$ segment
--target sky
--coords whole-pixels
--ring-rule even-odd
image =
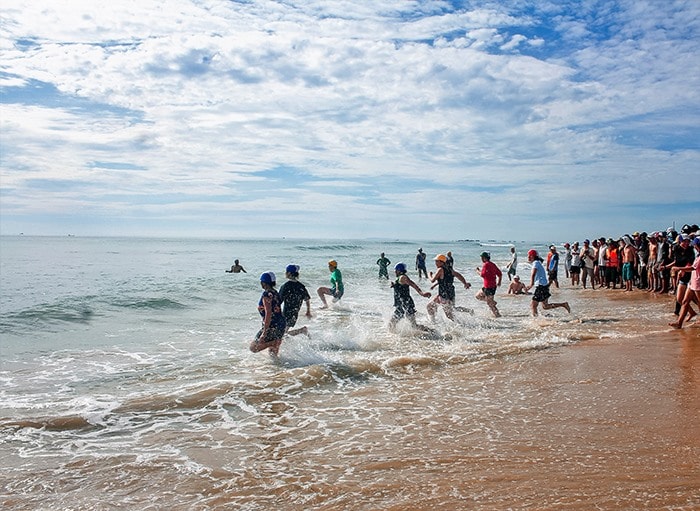
[[[476,0],[472,1],[256,0],[63,0],[4,0],[0,20],[0,234],[254,238],[571,240],[700,223],[700,0]]]

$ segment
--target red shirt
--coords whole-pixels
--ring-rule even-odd
[[[484,288],[497,288],[498,277],[502,277],[502,273],[500,269],[494,263],[490,261],[486,261],[483,265],[480,274],[483,279],[484,283]]]

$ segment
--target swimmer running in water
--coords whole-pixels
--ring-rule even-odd
[[[286,267],[285,275],[288,280],[280,288],[279,293],[283,308],[282,311],[286,321],[287,334],[294,336],[302,333],[308,336],[308,329],[306,326],[296,329],[290,329],[295,325],[303,303],[306,302],[306,317],[311,319],[310,296],[307,289],[304,284],[298,281],[300,266],[291,264]]]
[[[323,304],[322,309],[328,308],[328,304],[326,299],[326,295],[332,296],[334,303],[341,299],[344,293],[344,287],[342,279],[342,275],[340,271],[337,267],[337,262],[331,259],[328,263],[328,267],[331,274],[330,279],[331,287],[318,287],[317,292]]]
[[[434,259],[437,269],[436,274],[430,273],[430,280],[433,284],[438,286],[438,294],[430,300],[427,306],[427,311],[430,317],[431,321],[434,321],[438,305],[442,305],[445,316],[449,319],[454,321],[454,308],[455,296],[454,277],[463,283],[465,289],[469,289],[472,285],[467,282],[461,274],[449,266],[447,257],[443,254],[438,254]]]
[[[414,302],[410,294],[410,287],[414,288],[421,296],[428,298],[431,296],[431,292],[423,292],[417,284],[408,277],[405,263],[398,263],[395,267],[396,280],[390,284],[394,292],[394,305],[395,309],[389,324],[390,331],[394,331],[399,320],[405,317],[414,328],[425,332],[434,333],[433,330],[425,326],[417,324],[415,317],[416,310]]]

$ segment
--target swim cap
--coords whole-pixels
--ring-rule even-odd
[[[440,261],[444,263],[448,262],[447,261],[447,257],[443,254],[437,254],[439,255],[435,256],[434,261]]]
[[[328,263],[329,266],[335,268],[337,267],[337,262],[334,260],[330,260]]]
[[[265,272],[260,275],[260,282],[270,285],[272,285],[276,282],[276,278],[274,273],[272,272]]]
[[[295,274],[299,272],[300,266],[291,264],[286,267],[286,273]]]
[[[530,257],[538,257],[538,253],[537,250],[533,249],[530,249],[527,254],[529,258]]]
[[[485,259],[490,260],[490,254],[487,252],[482,252],[480,255],[481,258]]]
[[[401,262],[400,262],[395,265],[395,271],[397,271],[401,273],[406,273],[407,269],[405,264]]]
[[[700,238],[696,237],[697,238],[693,238],[692,242],[691,242],[693,246],[700,246]]]

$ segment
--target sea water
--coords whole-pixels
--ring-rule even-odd
[[[482,283],[475,270],[485,249],[501,268],[510,260],[510,246],[516,246],[520,256],[519,272],[527,283],[530,271],[524,256],[529,248],[545,249],[544,244],[493,242],[155,239],[3,236],[0,243],[0,429],[4,504],[12,509],[404,509],[429,509],[437,502],[459,502],[458,489],[437,483],[421,488],[427,473],[459,470],[465,460],[455,439],[478,435],[474,456],[487,456],[502,434],[492,421],[515,414],[526,387],[513,387],[506,400],[490,395],[489,387],[504,378],[512,385],[503,361],[527,362],[536,353],[603,338],[625,338],[625,330],[616,326],[619,315],[640,316],[631,303],[613,314],[592,295],[573,296],[568,289],[554,290],[554,299],[572,300],[572,315],[560,310],[533,320],[529,315],[529,297],[505,296],[507,277],[496,297],[503,317],[497,320],[474,295]],[[435,254],[452,251],[456,267],[473,286],[467,291],[457,282],[457,304],[465,309],[451,322],[439,311],[432,336],[420,335],[401,323],[394,334],[386,327],[393,311],[393,294],[388,280],[378,277],[377,259],[383,251],[393,263],[406,262],[411,277],[426,291],[431,285],[413,270],[418,247],[427,252],[429,271]],[[285,338],[278,358],[247,349],[261,323],[257,309],[260,272],[274,271],[281,286],[287,264],[300,265],[300,279],[312,294],[312,319],[301,314],[297,326],[308,326],[309,334]],[[327,261],[336,259],[345,283],[345,297],[323,311],[315,289],[329,284]],[[425,309],[427,301],[413,292],[419,324],[430,324]],[[248,273],[225,273],[238,258]],[[412,490],[433,495],[418,505]],[[479,488],[486,503],[493,488]],[[508,468],[511,477],[528,467]]]

